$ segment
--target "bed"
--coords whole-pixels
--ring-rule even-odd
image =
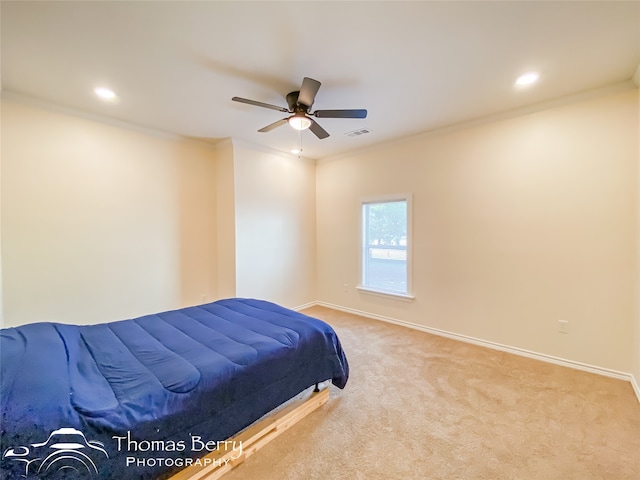
[[[111,323],[81,326],[55,323],[35,323],[2,330],[0,349],[2,478],[85,478],[156,479],[168,478],[190,465],[199,464],[207,453],[225,450],[235,459],[243,448],[227,440],[272,410],[305,390],[327,381],[342,389],[348,380],[349,366],[336,333],[329,325],[319,320],[266,301],[235,298]]]

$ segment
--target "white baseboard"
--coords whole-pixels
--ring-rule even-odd
[[[314,301],[295,307],[291,308],[292,310],[297,311],[299,311],[308,308],[318,305],[320,305],[320,303],[316,301]]]
[[[312,306],[320,306],[394,324],[403,326],[428,333],[488,348],[526,357],[562,366],[622,380],[630,382],[640,404],[640,386],[632,374],[583,363],[523,349],[472,337],[396,319],[320,301],[316,301],[304,305],[300,308],[308,308]]]
[[[633,389],[639,402],[640,402],[640,385],[639,385],[637,380],[636,380],[635,376],[631,375],[630,374],[631,379],[630,381]]]

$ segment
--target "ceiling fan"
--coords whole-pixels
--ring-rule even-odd
[[[239,97],[232,97],[233,101],[275,110],[293,115],[277,121],[258,130],[258,132],[268,132],[282,125],[289,123],[295,130],[304,130],[308,128],[320,139],[328,137],[329,133],[310,117],[325,118],[366,118],[367,114],[367,109],[361,109],[321,110],[310,111],[318,91],[321,85],[319,81],[306,77],[305,76],[299,91],[293,91],[286,95],[286,100],[289,108],[282,107]]]

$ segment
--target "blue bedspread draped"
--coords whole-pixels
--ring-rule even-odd
[[[250,299],[227,299],[208,304],[111,323],[81,326],[53,323],[37,323],[1,330],[1,422],[2,478],[43,478],[46,472],[58,472],[57,466],[76,461],[76,468],[67,468],[64,478],[73,478],[72,473],[80,478],[156,479],[168,476],[193,459],[206,454],[214,442],[226,439],[285,401],[318,382],[328,380],[341,389],[348,380],[348,363],[336,333],[326,323],[268,302]],[[66,451],[68,459],[55,462],[51,454]]]

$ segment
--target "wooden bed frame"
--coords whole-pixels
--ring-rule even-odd
[[[202,459],[206,466],[198,465],[192,465],[171,476],[168,480],[213,480],[218,479],[241,463],[265,445],[328,401],[329,397],[329,386],[320,384],[318,389],[296,400],[275,414],[266,417],[226,441],[233,445],[242,445],[241,449],[232,450],[226,449],[215,450]]]

